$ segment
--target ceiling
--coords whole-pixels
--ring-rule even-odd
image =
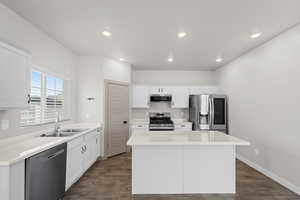
[[[100,55],[115,59],[124,58],[126,62],[131,63],[135,69],[160,70],[213,70],[236,58],[247,51],[263,43],[290,27],[300,22],[300,0],[286,0],[282,1],[268,0],[228,0],[224,1],[216,0],[52,0],[48,1],[34,0],[0,0],[4,4],[38,27],[78,55]],[[177,39],[177,32],[185,31],[188,35],[182,39]],[[256,32],[262,32],[262,36],[256,39],[250,39],[250,35]],[[105,37],[101,34],[105,29],[112,33],[112,37]],[[223,62],[219,64],[215,61],[217,57],[223,57]],[[171,64],[167,60],[170,55],[174,60]]]

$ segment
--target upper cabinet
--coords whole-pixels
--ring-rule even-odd
[[[188,108],[189,104],[189,89],[188,87],[184,87],[178,86],[170,89],[171,90],[172,100],[172,108]]]
[[[132,95],[133,93],[132,100],[132,107],[135,108],[149,108],[149,87],[147,86],[140,86],[134,85],[132,89]]]
[[[171,94],[172,90],[172,87],[166,87],[157,86],[153,87],[150,87],[150,95],[164,95]]]
[[[171,95],[172,97],[171,107],[174,108],[188,108],[189,89],[188,87],[182,86],[156,86],[154,87],[150,87],[149,92],[150,90],[150,95]]]
[[[23,109],[28,107],[30,100],[30,79],[31,61],[31,57],[30,55],[11,46],[4,43],[0,42],[0,101],[0,110],[19,109]]]
[[[152,95],[171,95],[172,97],[172,101],[170,105],[173,108],[188,108],[189,106],[189,95],[192,94],[216,94],[220,93],[218,87],[212,86],[149,86],[135,85],[134,84],[132,93],[133,93],[132,107],[135,108],[149,108],[150,103],[149,102],[149,97]]]
[[[190,88],[190,94],[192,95],[207,94],[218,94],[220,92],[218,87],[214,86],[193,86],[191,87]]]

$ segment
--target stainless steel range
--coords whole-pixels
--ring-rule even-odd
[[[150,119],[150,123],[149,128],[150,131],[173,131],[174,129],[174,123],[171,119],[171,114],[169,113],[150,113],[149,115]]]

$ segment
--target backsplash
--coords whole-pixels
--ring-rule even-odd
[[[171,108],[169,103],[151,103],[151,105],[149,109],[140,108],[136,108],[132,109],[132,119],[143,119],[148,120],[149,118],[149,112],[170,112],[173,119],[181,119],[188,120],[188,108],[184,109],[175,108]]]
[[[28,134],[39,131],[47,129],[51,129],[54,128],[54,124],[50,124],[37,126],[31,126],[24,128],[25,127],[20,127],[20,115],[21,115],[19,110],[15,110],[3,111],[1,109],[0,114],[0,122],[1,124],[2,120],[8,120],[9,122],[9,128],[5,130],[1,130],[2,126],[0,123],[0,141],[1,139],[5,139],[7,138],[21,135]],[[68,121],[64,122],[61,122],[61,124],[66,124],[74,122],[72,121]]]

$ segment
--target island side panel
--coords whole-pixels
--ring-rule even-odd
[[[132,151],[132,194],[179,194],[183,193],[183,146],[152,146],[133,146]]]
[[[236,193],[236,172],[235,149],[235,145],[203,145],[201,146],[184,146],[184,193]]]

